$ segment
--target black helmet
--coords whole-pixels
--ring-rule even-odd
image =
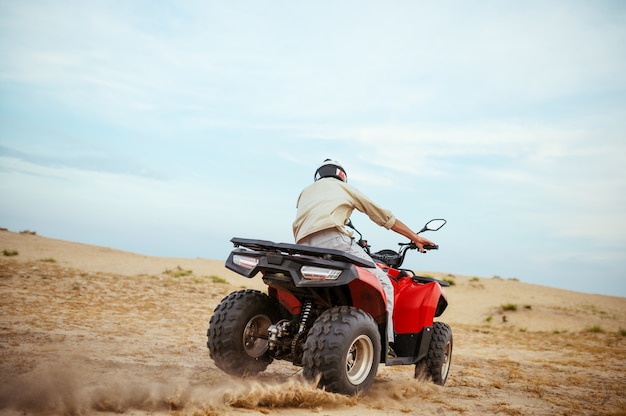
[[[314,181],[327,177],[333,177],[347,183],[347,175],[345,171],[341,165],[336,161],[330,159],[326,159],[320,166],[316,171],[314,177]]]

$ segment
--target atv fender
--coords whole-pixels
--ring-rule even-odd
[[[397,334],[421,333],[424,328],[432,326],[434,317],[445,308],[444,304],[440,304],[440,298],[447,305],[440,285],[434,282],[424,284],[415,282],[410,279],[406,279],[408,282],[396,288],[395,300],[393,317],[395,330]]]

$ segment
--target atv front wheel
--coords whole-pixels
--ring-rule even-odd
[[[366,391],[372,384],[376,375],[381,351],[380,337],[377,325],[369,314],[357,308],[343,306],[333,308],[326,311],[315,321],[310,331],[304,347],[303,362],[303,369],[304,377],[309,380],[314,380],[319,376],[319,386],[324,387],[327,391],[350,395]]]
[[[268,328],[280,318],[279,304],[272,298],[265,294],[255,290],[248,290],[235,291],[222,300],[212,315],[207,333],[207,346],[210,352],[210,356],[218,368],[227,373],[236,376],[255,375],[265,370],[272,360],[268,350]]]
[[[416,364],[415,371],[415,378],[426,376],[427,379],[431,379],[435,384],[443,386],[447,379],[449,372],[451,363],[453,344],[452,330],[448,325],[442,322],[433,322],[433,332],[427,356]]]

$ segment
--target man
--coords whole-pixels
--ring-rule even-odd
[[[359,246],[352,236],[352,231],[345,227],[354,209],[364,213],[374,222],[379,225],[392,230],[408,238],[415,243],[420,251],[424,253],[424,245],[434,245],[433,242],[416,234],[389,211],[378,206],[361,192],[347,183],[347,174],[339,163],[330,159],[326,159],[314,174],[314,182],[303,190],[298,198],[296,219],[293,224],[293,231],[296,243],[307,245],[341,250],[365,259],[372,260],[366,252]],[[394,297],[393,286],[387,275],[383,270],[376,267],[373,271],[378,278],[384,290],[387,301],[388,320],[387,325],[387,335],[390,346],[394,343],[393,316]]]

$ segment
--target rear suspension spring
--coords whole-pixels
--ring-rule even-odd
[[[300,321],[297,334],[294,336],[291,347],[292,353],[295,353],[297,344],[300,337],[304,332],[308,324],[308,322],[312,308],[312,301],[305,301],[305,303],[303,304],[300,316]]]

